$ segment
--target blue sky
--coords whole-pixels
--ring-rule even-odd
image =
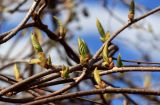
[[[135,3],[139,4],[144,5],[151,9],[156,7],[160,5],[160,1],[158,0],[134,0],[135,2]],[[92,4],[90,3],[96,4],[101,0],[84,0],[87,4]],[[109,2],[107,3],[113,3],[111,2],[118,1],[120,3],[121,0],[106,0]]]

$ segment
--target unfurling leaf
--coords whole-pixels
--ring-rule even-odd
[[[132,0],[130,4],[130,8],[128,16],[128,17],[131,22],[134,18],[135,10],[135,5],[134,0]]]
[[[37,52],[35,53],[43,52],[43,50],[38,40],[37,35],[32,33],[31,38],[32,44],[34,48],[34,50]]]
[[[103,43],[108,40],[109,40],[110,36],[110,32],[108,30],[105,34],[105,36],[100,38],[100,39]]]
[[[97,85],[94,86],[98,89],[103,89],[107,87],[107,84],[106,86],[105,81],[104,83],[101,79],[99,70],[96,68],[98,67],[96,67],[93,72],[94,78],[95,81]],[[103,94],[103,96],[106,102],[108,101],[108,94]]]
[[[98,71],[97,66],[93,72],[94,79],[95,81],[98,85],[96,85],[94,86],[98,89],[101,89],[106,88],[106,84],[101,80],[99,69]]]
[[[88,47],[84,41],[85,40],[82,40],[79,36],[78,41],[78,48],[80,56],[80,60],[81,64],[86,64],[90,58],[90,53]]]
[[[60,71],[61,75],[61,77],[65,79],[70,77],[69,74],[69,67],[63,66],[62,69],[62,71]]]
[[[46,65],[47,65],[47,60],[44,52],[43,52],[43,50],[40,44],[37,37],[36,34],[33,34],[31,35],[32,45],[33,45],[34,49],[36,51],[39,61],[35,59],[30,61],[31,63],[35,63],[38,64],[43,67],[46,68]],[[40,61],[40,62],[39,62]]]
[[[20,70],[18,66],[17,65],[16,63],[14,66],[14,75],[16,80],[18,81],[22,80],[22,78],[20,74]]]
[[[122,67],[123,65],[123,63],[121,59],[121,55],[119,53],[117,60],[117,67]]]
[[[55,16],[53,16],[53,18],[58,25],[58,30],[59,34],[63,39],[65,36],[67,31],[64,27],[61,21],[62,20],[60,20]]]
[[[103,64],[108,66],[110,63],[108,53],[108,44],[104,44],[106,45],[104,46],[102,54],[104,62]]]
[[[93,73],[94,74],[94,78],[97,84],[100,84],[101,80],[99,72],[100,71],[96,68],[98,67],[96,67]]]
[[[101,36],[103,39],[105,36],[105,32],[99,20],[97,18],[96,25]]]

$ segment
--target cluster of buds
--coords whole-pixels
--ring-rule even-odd
[[[32,64],[38,64],[42,67],[48,69],[52,64],[50,55],[47,60],[47,57],[46,59],[45,53],[44,53],[42,48],[40,44],[36,35],[37,34],[33,34],[32,32],[31,38],[32,44],[35,51],[38,57],[38,59],[31,59],[29,63]]]

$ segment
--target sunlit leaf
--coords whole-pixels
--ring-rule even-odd
[[[19,81],[22,79],[20,74],[20,70],[18,66],[17,65],[16,63],[14,66],[14,75],[16,80]]]
[[[97,18],[96,23],[97,27],[100,34],[103,39],[105,36],[105,32],[103,28],[103,27],[98,19]]]
[[[37,34],[33,34],[32,32],[31,38],[32,44],[34,48],[34,50],[38,53],[39,52],[43,52],[43,50],[40,44],[36,35]]]
[[[61,73],[61,77],[65,79],[70,77],[69,74],[69,67],[63,66],[62,69]]]
[[[94,77],[95,80],[97,84],[100,84],[101,80],[99,71],[98,71],[97,67],[96,67],[93,73]]]
[[[103,43],[107,41],[108,39],[109,41],[110,36],[110,32],[109,31],[105,33],[105,36],[100,38],[100,39]]]
[[[104,44],[106,45],[104,46],[102,54],[105,65],[109,65],[110,62],[109,62],[108,49],[108,44]]]
[[[85,62],[90,59],[90,52],[88,48],[88,47],[84,41],[85,40],[82,40],[79,36],[78,41],[78,48],[80,56],[80,59],[81,63]]]
[[[53,16],[53,18],[56,22],[58,24],[58,28],[59,34],[61,37],[65,37],[67,31],[64,27],[60,19],[59,19],[55,16]]]

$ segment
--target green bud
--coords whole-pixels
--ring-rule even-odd
[[[110,36],[110,32],[109,31],[105,33],[105,36],[100,38],[100,39],[103,43],[108,40],[109,40]]]
[[[37,34],[34,35],[33,33],[31,36],[32,44],[34,48],[35,52],[36,51],[38,57],[37,61],[36,59],[31,60],[30,63],[35,63],[36,65],[36,63],[45,68],[46,64],[47,64],[47,60],[44,52],[43,51],[43,50],[40,44],[36,35]],[[39,60],[38,61],[38,59],[39,59]],[[40,62],[39,63],[39,61],[40,61]]]
[[[109,65],[110,63],[108,53],[108,44],[104,44],[106,45],[104,46],[102,54],[104,62],[105,65]]]
[[[20,70],[18,66],[17,65],[16,63],[14,66],[14,75],[16,80],[19,81],[22,79],[20,74]]]
[[[65,36],[67,31],[64,27],[61,21],[62,20],[60,20],[55,16],[53,16],[53,18],[56,22],[58,24],[58,28],[59,34],[63,39]]]
[[[87,45],[84,41],[85,40],[82,40],[79,36],[78,41],[78,48],[80,56],[80,62],[82,63],[86,63],[90,58],[90,52]]]
[[[96,24],[99,32],[102,38],[106,37],[105,36],[105,32],[99,20],[97,18]]]
[[[123,65],[123,63],[121,59],[121,55],[119,53],[117,60],[117,67],[122,67]]]
[[[61,73],[61,77],[65,79],[70,77],[69,74],[69,67],[63,66],[62,69]]]
[[[43,50],[40,44],[36,35],[37,34],[33,34],[32,32],[31,38],[32,44],[34,48],[34,50],[37,52],[35,53],[43,52]]]

